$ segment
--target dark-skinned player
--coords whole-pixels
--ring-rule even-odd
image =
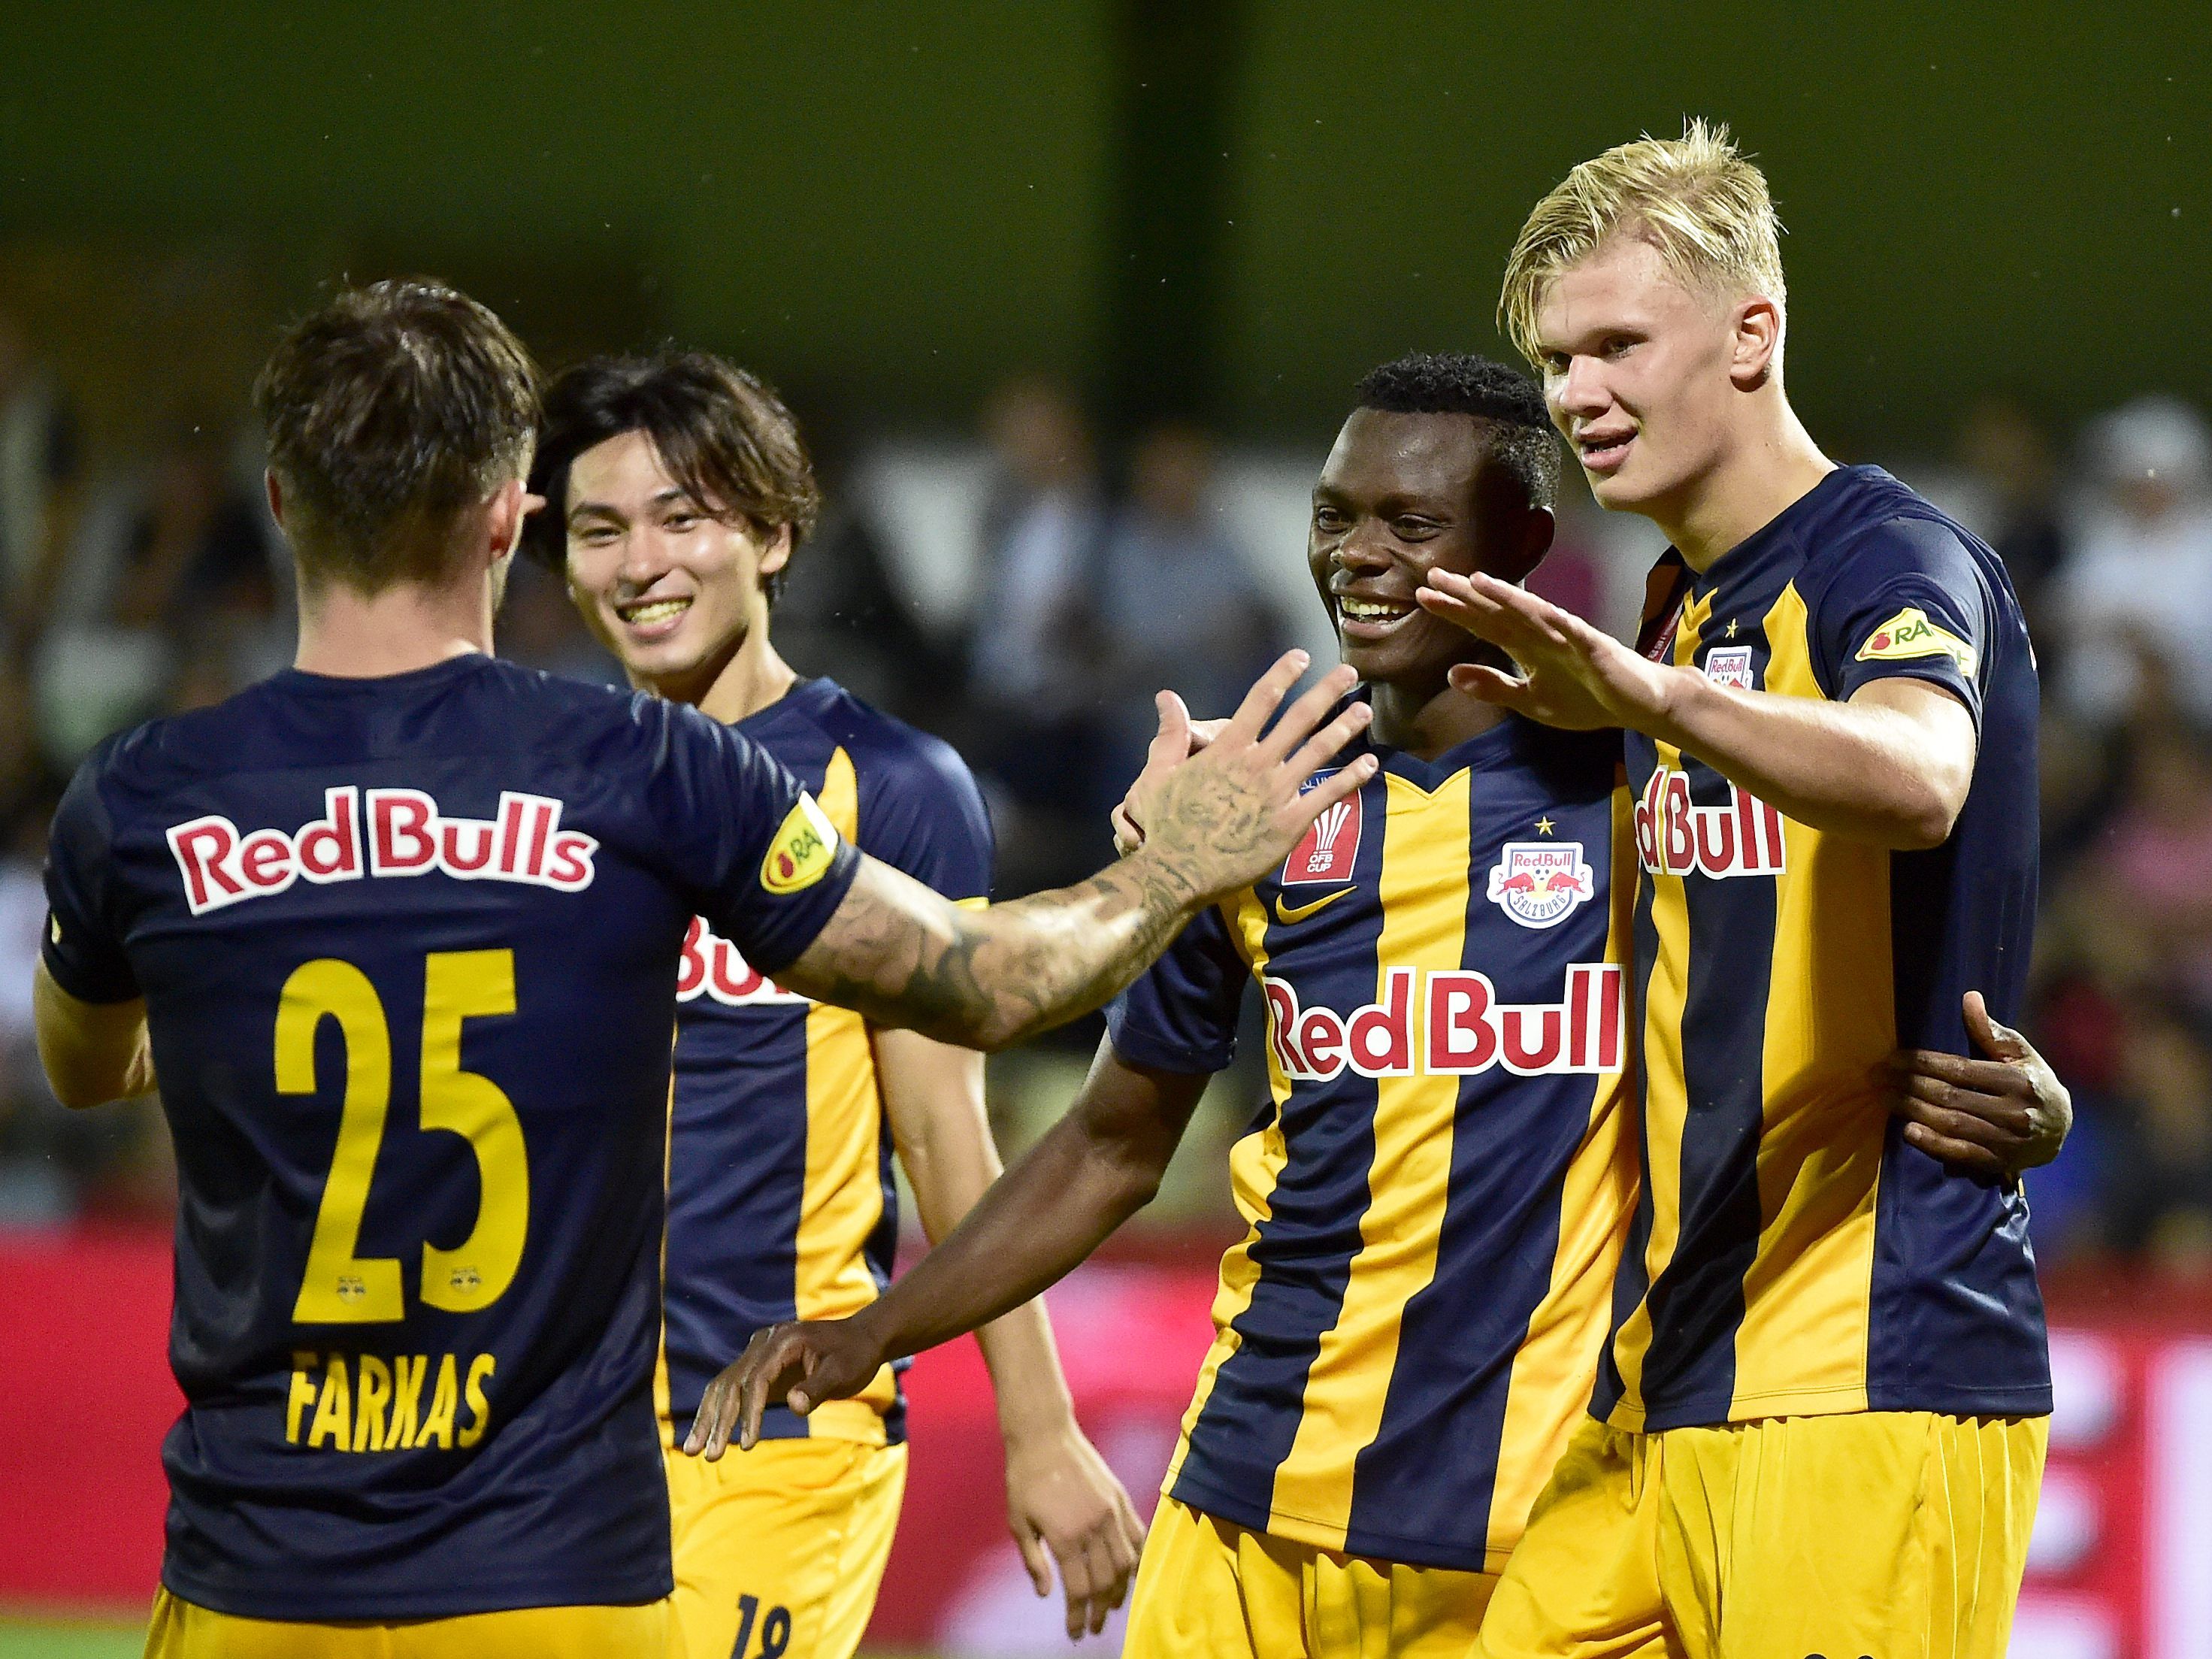
[[[1536,1495],[1588,1402],[1638,1182],[1621,980],[1630,842],[1617,733],[1566,736],[1482,711],[1447,678],[1486,650],[1419,610],[1413,596],[1432,568],[1523,579],[1549,547],[1557,461],[1536,389],[1522,375],[1476,357],[1412,357],[1367,378],[1314,492],[1310,568],[1374,716],[1366,742],[1382,770],[1269,876],[1203,916],[1115,1009],[1107,1042],[1073,1110],[906,1281],[854,1321],[769,1332],[714,1389],[692,1441],[713,1454],[741,1405],[750,1418],[786,1391],[797,1409],[860,1385],[881,1356],[941,1341],[1058,1278],[1151,1196],[1210,1074],[1229,1064],[1243,985],[1256,980],[1267,1004],[1271,1098],[1231,1154],[1235,1196],[1249,1230],[1223,1261],[1216,1331],[1144,1556],[1125,1652],[1133,1655],[1463,1653]]]

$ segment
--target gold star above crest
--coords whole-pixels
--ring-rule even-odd
[[[1732,617],[1728,623],[1725,630],[1725,637],[1732,640],[1735,637],[1738,630],[1738,622]]]
[[[1537,833],[1548,836],[1553,832],[1554,822],[1547,815],[1540,818],[1535,826]]]

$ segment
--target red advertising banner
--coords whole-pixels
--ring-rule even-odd
[[[2022,1659],[2212,1659],[2212,1287],[2163,1285],[2117,1276],[2066,1278],[2051,1285],[2058,1401],[2043,1495],[2012,1650]],[[158,1445],[179,1404],[165,1362],[170,1294],[169,1241],[159,1233],[0,1234],[0,1604],[132,1613],[148,1604],[158,1571],[164,1502]],[[909,1377],[914,1446],[905,1514],[871,1636],[875,1643],[969,1656],[1052,1654],[1066,1650],[1057,1602],[1036,1599],[1003,1524],[1002,1468],[988,1376],[971,1342],[924,1355]],[[1213,1278],[1211,1249],[1199,1243],[1141,1259],[1092,1263],[1051,1294],[1049,1307],[1085,1428],[1148,1512],[1208,1339]],[[1115,1651],[1111,1633],[1082,1650],[1094,1656]]]

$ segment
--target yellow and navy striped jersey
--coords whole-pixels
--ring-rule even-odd
[[[735,945],[695,919],[678,980],[678,1010],[669,1152],[664,1361],[659,1391],[665,1441],[681,1440],[708,1383],[769,1322],[848,1316],[873,1301],[890,1276],[898,1232],[891,1143],[881,1102],[869,1028],[860,1015],[789,994],[748,967]],[[993,854],[992,829],[973,778],[951,748],[875,710],[826,678],[803,681],[735,728],[802,779],[843,839],[959,902],[987,898]],[[880,1443],[903,1438],[903,1404],[895,1373],[888,1367],[861,1395],[799,1417],[780,1405],[769,1409],[762,1432],[773,1437],[826,1437]]]
[[[1243,985],[1256,981],[1265,1001],[1271,1098],[1231,1153],[1234,1197],[1249,1231],[1222,1261],[1215,1331],[1164,1490],[1183,1504],[1229,1522],[1329,1549],[1420,1565],[1497,1571],[1589,1399],[1616,1262],[1633,1207],[1635,1171],[1626,1076],[1626,815],[1617,733],[1561,734],[1511,717],[1430,763],[1386,748],[1376,778],[1324,817],[1276,873],[1202,916],[1112,1010],[1110,1041],[1131,1064],[1189,1074],[1229,1064]]]
[[[1731,686],[1840,702],[1877,678],[1906,676],[1946,687],[1974,716],[1980,745],[1968,797],[1948,841],[1931,851],[1895,852],[1794,823],[1676,748],[1631,733],[1627,750],[1641,876],[1635,906],[1633,1006],[1643,1051],[1644,1187],[1594,1408],[1619,1427],[1650,1429],[1871,1408],[2004,1417],[2051,1409],[2045,1327],[2020,1191],[1954,1173],[1904,1141],[1871,1070],[1896,1044],[1968,1053],[1960,1000],[1980,989],[1997,1018],[2015,1020],[2027,970],[2037,879],[2037,677],[2028,637],[2002,565],[1985,546],[1878,468],[1841,468],[1703,574],[1662,564],[1647,649]]]

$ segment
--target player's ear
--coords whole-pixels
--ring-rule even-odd
[[[1738,303],[1733,313],[1732,346],[1729,374],[1732,383],[1741,391],[1752,392],[1767,384],[1778,366],[1784,325],[1779,308],[1771,299],[1763,295],[1754,295]]]
[[[1556,528],[1555,516],[1550,509],[1528,502],[1524,497],[1492,519],[1490,535],[1494,549],[1482,562],[1485,574],[1513,584],[1522,583],[1542,561],[1553,544]]]
[[[781,570],[788,562],[794,550],[794,538],[792,526],[787,523],[777,526],[761,540],[762,551],[758,573],[764,578]]]
[[[495,561],[509,557],[516,551],[531,504],[541,502],[541,498],[530,496],[523,482],[518,478],[503,483],[488,502],[486,526],[489,556]]]
[[[281,483],[273,469],[265,469],[264,473],[264,486],[268,505],[273,520],[282,528],[283,520],[283,504]]]

